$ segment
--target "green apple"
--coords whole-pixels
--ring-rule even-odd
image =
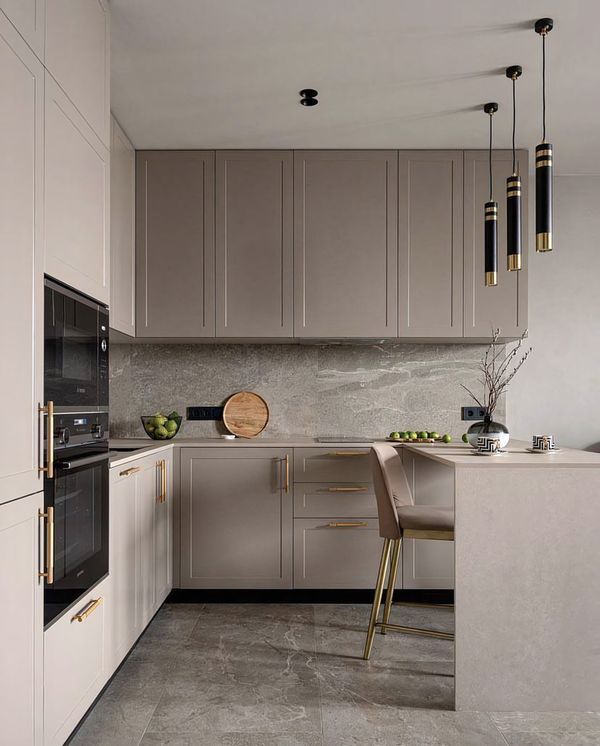
[[[409,439],[409,433],[406,431],[402,431],[398,434],[400,435],[400,439],[405,440]]]
[[[427,431],[420,431],[418,434],[419,439],[427,439],[429,436]]]
[[[169,434],[166,428],[161,425],[161,426],[156,427],[154,433],[155,437],[159,439],[163,439],[167,437]]]
[[[439,439],[440,437],[439,433],[436,431],[433,431],[429,432],[429,438],[434,439]]]
[[[417,432],[413,431],[409,433],[408,436],[410,440],[414,440],[418,439],[418,435]]]
[[[171,434],[176,432],[178,427],[177,422],[172,419],[167,420],[167,421],[164,426],[167,431]]]
[[[442,438],[442,441],[445,443],[449,443],[453,440],[452,439],[451,435],[447,434],[444,434]]]
[[[400,439],[401,436],[399,432],[397,431],[393,431],[395,432],[391,432],[389,436],[391,440],[392,439],[396,440]]]
[[[164,415],[158,414],[153,417],[151,424],[156,428],[163,426],[167,421],[167,419]]]
[[[467,432],[462,435],[462,441],[466,443],[470,442],[469,441]]]

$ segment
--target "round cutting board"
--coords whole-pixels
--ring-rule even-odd
[[[231,396],[224,405],[223,416],[224,425],[230,432],[239,437],[250,438],[255,437],[264,430],[269,420],[269,408],[264,399],[254,392],[242,391]]]

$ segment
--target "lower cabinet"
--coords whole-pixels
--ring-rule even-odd
[[[105,663],[105,647],[107,635],[107,622],[111,614],[110,581],[107,577],[44,632],[44,746],[61,746],[99,693],[111,672],[107,671]]]
[[[180,584],[182,588],[290,588],[292,584],[292,532],[291,449],[262,447],[206,448],[181,448],[181,557]]]
[[[454,542],[431,540],[422,540],[404,539],[402,548],[403,588],[408,589],[452,589],[454,585]],[[452,507],[454,503],[454,473],[452,468],[403,448],[402,454],[403,462],[416,504]]]
[[[42,743],[43,676],[42,671],[43,641],[43,585],[38,574],[41,569],[40,552],[40,519],[38,514],[43,508],[43,492],[0,505],[0,587],[2,595],[2,634],[0,638],[0,715],[1,731],[0,742],[12,746],[36,746]]]
[[[110,482],[110,584],[112,604],[109,611],[106,657],[109,674],[118,666],[166,598],[172,588],[172,466],[173,460],[172,451],[161,452],[112,468]]]

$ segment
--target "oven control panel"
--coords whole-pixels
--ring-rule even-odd
[[[108,439],[108,413],[66,413],[54,415],[54,449],[66,448],[99,441],[104,441]]]

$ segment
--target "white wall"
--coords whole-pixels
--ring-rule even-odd
[[[529,340],[534,349],[532,355],[513,382],[507,396],[507,421],[512,437],[529,440],[532,434],[553,433],[559,444],[571,447],[600,449],[600,176],[556,176],[554,186],[554,251],[544,254],[536,254],[532,245],[529,262]]]

